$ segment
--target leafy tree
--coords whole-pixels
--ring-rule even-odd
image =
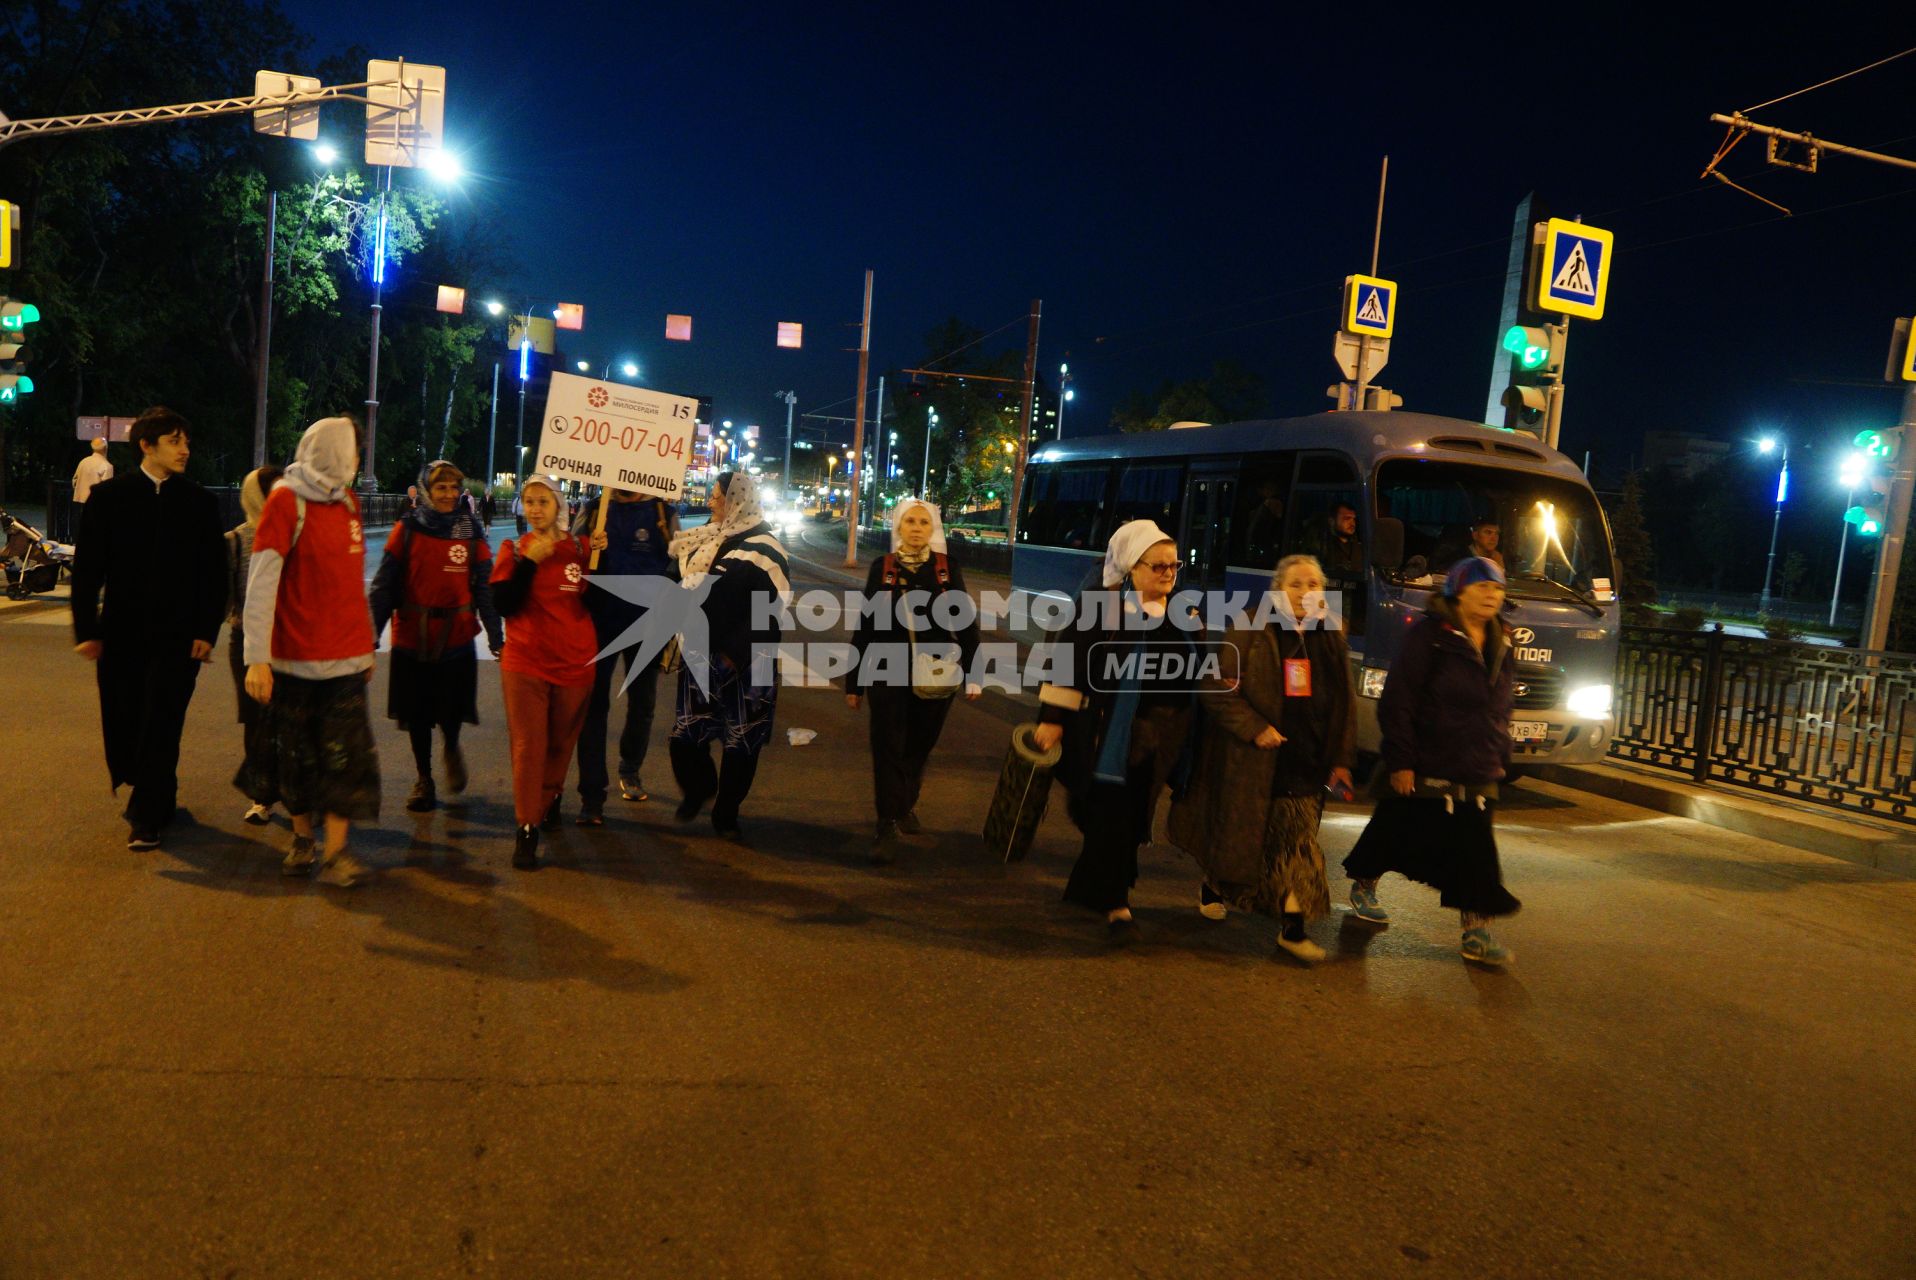
[[[1609,515],[1617,562],[1619,598],[1627,611],[1639,611],[1656,601],[1657,591],[1653,576],[1656,568],[1655,549],[1645,525],[1640,474],[1632,472],[1626,476],[1620,499]]]
[[[1808,573],[1809,561],[1800,550],[1791,550],[1786,557],[1778,575],[1781,596],[1785,599],[1795,599]]]
[[[1209,377],[1178,382],[1166,381],[1154,392],[1137,392],[1122,401],[1112,415],[1111,426],[1117,431],[1130,432],[1165,429],[1177,421],[1227,422],[1262,416],[1269,401],[1260,378],[1232,360],[1217,361]]]

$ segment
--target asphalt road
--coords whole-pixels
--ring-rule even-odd
[[[381,876],[349,893],[279,876],[284,823],[262,833],[240,824],[233,695],[222,658],[202,679],[185,742],[183,800],[194,817],[160,853],[130,854],[100,760],[92,686],[55,608],[0,613],[6,688],[0,797],[0,1277],[1114,1276],[1905,1277],[1916,1273],[1914,882],[1539,784],[1520,789],[1500,820],[1507,876],[1526,909],[1499,932],[1520,956],[1505,974],[1470,970],[1455,956],[1456,927],[1426,890],[1387,880],[1388,931],[1331,920],[1312,927],[1331,958],[1308,970],[1276,952],[1268,920],[1199,918],[1192,865],[1167,844],[1149,849],[1136,899],[1148,946],[1108,954],[1100,921],[1056,902],[1077,842],[1057,804],[1028,863],[1006,868],[981,855],[975,838],[1017,706],[997,696],[954,710],[922,810],[929,831],[894,869],[863,865],[871,809],[864,723],[834,691],[786,690],[740,846],[671,822],[661,716],[647,777],[657,797],[548,840],[549,869],[511,871],[503,722],[493,668],[484,667],[469,796],[425,818],[402,811],[411,762],[398,731],[380,725],[387,816],[354,839]],[[1361,829],[1363,809],[1340,807],[1325,822],[1333,866]],[[819,731],[812,746],[785,745],[791,725]]]

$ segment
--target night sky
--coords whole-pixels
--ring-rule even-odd
[[[1148,20],[1092,6],[904,7],[426,4],[352,6],[297,0],[288,6],[322,52],[349,46],[448,66],[448,139],[472,172],[460,197],[499,222],[532,298],[584,302],[588,324],[567,355],[640,361],[650,386],[715,397],[718,417],[773,422],[784,412],[772,392],[794,386],[801,410],[849,414],[863,268],[876,270],[872,373],[918,362],[930,327],[952,315],[1021,346],[1028,299],[1045,300],[1040,367],[1052,375],[1068,351],[1078,391],[1065,434],[1102,426],[1120,397],[1233,357],[1265,378],[1273,414],[1316,412],[1337,373],[1328,355],[1342,276],[1367,268],[1380,157],[1392,157],[1380,272],[1404,285],[1391,363],[1381,379],[1415,409],[1479,419],[1486,399],[1512,214],[1526,190],[1617,235],[1607,317],[1571,325],[1563,449],[1618,471],[1637,455],[1644,429],[1677,427],[1732,438],[1779,426],[1809,445],[1894,421],[1896,397],[1879,380],[1892,316],[1916,309],[1916,173],[1828,155],[1816,176],[1766,167],[1760,138],[1744,142],[1726,171],[1797,213],[1793,219],[1698,175],[1724,133],[1707,114],[1752,106],[1916,44],[1916,22],[1819,5],[1816,32],[1665,11],[1632,25],[1596,6],[1501,5],[1496,22],[1331,5],[1317,18],[1244,18],[1237,9],[1152,6]],[[1916,154],[1916,56],[1759,112],[1755,119],[1857,145]],[[805,322],[804,352],[773,348],[778,320]],[[695,343],[663,340],[667,311],[693,315]]]

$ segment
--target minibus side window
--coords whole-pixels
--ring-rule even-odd
[[[1133,461],[1124,464],[1119,483],[1118,494],[1111,511],[1105,534],[1132,520],[1150,519],[1174,538],[1178,525],[1183,466],[1181,462]]]
[[[1230,560],[1231,565],[1271,571],[1284,553],[1284,526],[1291,490],[1294,455],[1289,452],[1247,454],[1240,467]]]

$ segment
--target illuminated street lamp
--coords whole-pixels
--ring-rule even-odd
[[[1759,608],[1767,613],[1771,602],[1771,587],[1781,510],[1787,498],[1788,488],[1788,462],[1789,442],[1772,435],[1767,435],[1756,441],[1758,452],[1765,455],[1781,450],[1781,467],[1779,473],[1773,518],[1772,536]]]
[[[1866,480],[1870,458],[1863,452],[1853,452],[1843,459],[1839,473],[1839,482],[1846,488],[1845,513],[1839,528],[1839,552],[1831,601],[1829,624],[1835,627],[1838,610],[1849,528],[1852,522],[1862,525],[1862,521],[1852,521],[1852,516],[1855,490]]]

